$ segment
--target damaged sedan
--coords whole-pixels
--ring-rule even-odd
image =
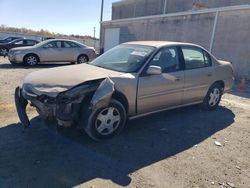
[[[224,61],[217,60],[213,55],[203,48],[195,44],[159,41],[138,41],[126,43],[119,45],[100,56],[90,63],[49,69],[31,73],[25,78],[22,86],[16,88],[15,95],[16,108],[21,122],[24,126],[29,127],[30,122],[26,112],[26,107],[29,103],[36,108],[40,116],[44,119],[55,119],[58,125],[66,127],[77,126],[84,130],[93,140],[101,140],[109,138],[120,132],[124,127],[127,120],[169,109],[201,103],[204,108],[210,110],[215,109],[218,105],[223,93],[230,90],[234,81],[233,70],[231,63]]]

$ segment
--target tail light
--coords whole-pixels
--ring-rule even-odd
[[[92,48],[93,52],[93,54],[97,55],[96,54],[96,52],[95,48]]]

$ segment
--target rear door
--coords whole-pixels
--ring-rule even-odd
[[[195,46],[183,46],[181,47],[182,51],[182,56],[184,60],[185,64],[185,75],[184,94],[183,101],[185,104],[190,103],[201,101],[203,100],[209,88],[213,82],[214,78],[214,75],[210,56],[207,52],[200,48]]]
[[[65,61],[64,58],[63,50],[62,46],[62,42],[60,41],[53,41],[44,45],[40,50],[40,57],[42,60],[43,61],[51,62]]]
[[[177,47],[165,47],[158,52],[150,63],[149,66],[151,65],[161,67],[163,73],[159,75],[142,75],[139,79],[138,87],[137,104],[137,109],[139,114],[159,110],[170,107],[180,105],[182,102],[184,82],[184,72],[181,65],[179,57]]]
[[[63,57],[65,61],[76,61],[77,59],[78,51],[79,47],[80,46],[70,41],[62,41],[63,47]]]

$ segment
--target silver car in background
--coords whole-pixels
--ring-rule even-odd
[[[85,45],[75,41],[63,39],[50,39],[52,40],[47,40],[40,43],[34,46],[30,47],[23,47],[11,49],[8,54],[9,61],[13,64],[25,63],[26,65],[33,66],[39,64],[37,63],[52,62],[67,62],[80,64],[83,63],[90,61],[96,57],[96,52],[94,48],[93,47],[89,47]]]

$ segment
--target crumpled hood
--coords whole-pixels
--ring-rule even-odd
[[[81,64],[79,65],[74,65],[61,67],[42,70],[33,72],[27,75],[23,83],[23,88],[25,91],[33,93],[37,95],[41,95],[44,94],[48,96],[55,97],[59,93],[63,91],[67,90],[77,85],[85,82],[90,80],[94,80],[102,78],[119,76],[123,74],[123,73],[110,70],[101,68],[87,64]]]

